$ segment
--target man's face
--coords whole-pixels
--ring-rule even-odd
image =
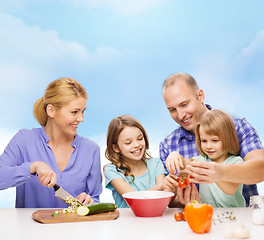
[[[189,131],[194,132],[196,126],[202,115],[208,110],[204,104],[204,94],[202,90],[197,90],[195,93],[192,88],[183,81],[179,81],[164,89],[163,95],[167,108],[169,111],[172,118],[179,124],[184,128]]]

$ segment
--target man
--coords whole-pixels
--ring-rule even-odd
[[[175,151],[179,153],[185,158],[190,158],[199,154],[196,147],[194,131],[197,124],[204,114],[212,108],[208,105],[204,104],[204,92],[198,86],[193,77],[185,73],[176,73],[167,78],[163,85],[163,96],[168,110],[174,121],[180,125],[180,126],[164,139],[160,144],[160,157],[166,169],[166,164],[169,169],[173,167],[173,158]],[[187,166],[188,173],[192,175],[197,183],[210,183],[223,180],[233,182],[251,185],[244,185],[243,194],[248,206],[250,196],[258,194],[256,183],[258,183],[264,180],[264,149],[256,131],[245,119],[233,118],[236,128],[237,134],[240,144],[240,155],[245,161],[241,164],[230,165],[228,164],[218,164],[214,162],[193,162]]]

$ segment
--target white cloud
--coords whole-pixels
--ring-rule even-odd
[[[261,30],[247,47],[246,45],[236,56],[228,57],[228,53],[220,53],[223,55],[217,55],[214,53],[210,55],[198,57],[195,65],[194,76],[200,86],[205,92],[205,102],[211,104],[213,108],[219,108],[224,110],[233,115],[246,118],[256,129],[259,134],[260,138],[263,142],[264,133],[263,126],[264,116],[261,111],[264,107],[263,88],[264,84],[263,80],[264,42],[264,30]]]
[[[77,7],[81,7],[94,8],[98,8],[109,9],[121,14],[127,16],[139,13],[158,6],[167,2],[169,0],[143,0],[145,1],[139,0],[132,0],[134,1],[128,0],[96,0],[98,1],[90,0],[67,0],[67,3],[71,3]]]
[[[22,20],[0,12],[0,21],[1,41],[0,50],[1,54],[0,59],[0,70],[5,80],[3,82],[5,88],[1,88],[1,95],[3,98],[4,93],[3,89],[5,89],[5,93],[12,92],[32,91],[32,85],[50,78],[46,76],[52,73],[61,67],[69,59],[72,61],[81,62],[85,59],[90,59],[90,55],[85,48],[80,43],[61,40],[58,35],[57,31],[43,31],[37,26],[27,26]],[[56,68],[53,66],[57,65]]]
[[[256,38],[251,42],[249,46],[245,47],[242,51],[241,55],[239,55],[243,58],[254,58],[254,56],[262,54],[263,57],[264,49],[264,29],[262,29],[256,36]]]
[[[170,0],[131,0],[60,0],[61,3],[65,5],[70,5],[81,8],[84,7],[88,9],[104,9],[112,11],[127,16],[133,15],[165,4]],[[8,1],[0,1],[0,6],[1,8],[12,12],[23,9],[30,5],[35,4],[35,0],[10,0]],[[57,1],[58,0],[39,0],[37,4],[41,5],[43,4],[47,5]]]
[[[128,50],[120,50],[105,46],[99,46],[93,52],[89,52],[84,45],[74,41],[68,41],[61,39],[57,31],[54,30],[44,31],[37,26],[28,26],[20,19],[4,13],[0,12],[0,29],[1,33],[0,56],[0,67],[2,82],[0,93],[0,100],[4,100],[9,96],[11,92],[23,101],[24,97],[28,93],[33,94],[32,89],[43,93],[46,86],[52,80],[54,75],[57,76],[68,71],[76,73],[83,72],[101,67],[107,67],[130,60],[136,54]]]
[[[53,66],[55,62],[59,63],[67,60],[72,62],[77,61],[77,63],[88,65],[93,65],[108,62],[120,59],[121,62],[123,58],[128,58],[135,53],[127,49],[121,50],[115,48],[104,46],[98,46],[93,52],[89,52],[84,45],[74,41],[68,41],[61,39],[57,31],[53,30],[45,31],[41,30],[38,26],[28,26],[20,19],[0,12],[0,28],[2,35],[0,49],[1,53],[0,60],[0,64],[30,63],[40,67],[44,64]]]
[[[0,29],[3,34],[1,39],[2,43],[0,48],[2,53],[1,57],[8,57],[7,60],[15,61],[42,61],[44,60],[49,61],[53,61],[58,58],[62,56],[68,57],[83,58],[87,58],[89,54],[84,46],[76,42],[65,41],[60,39],[57,31],[43,31],[36,25],[32,26],[28,26],[20,19],[14,17],[8,14],[0,13]]]
[[[95,65],[99,65],[100,66],[105,64],[106,63],[110,64],[116,62],[121,62],[125,60],[129,60],[130,58],[134,58],[138,53],[134,51],[126,49],[122,50],[117,50],[119,49],[103,46],[99,46],[94,53],[91,53],[91,56]]]
[[[228,57],[223,53],[223,55],[217,55],[203,56],[197,60],[196,67],[197,77],[198,83],[206,88],[206,96],[214,100],[217,105],[224,106],[233,111],[238,110],[236,109],[242,110],[241,106],[254,105],[257,103],[258,109],[259,106],[264,104],[263,101],[257,100],[259,96],[262,96],[261,92],[263,87],[263,82],[262,78],[263,74],[264,48],[264,30],[261,30],[248,46],[241,50],[241,52],[232,58]],[[251,79],[248,79],[249,75]],[[259,79],[260,75],[262,79]]]

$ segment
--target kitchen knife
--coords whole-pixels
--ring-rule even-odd
[[[55,196],[66,203],[67,204],[71,206],[72,205],[68,203],[65,201],[69,198],[71,198],[75,200],[81,205],[83,205],[78,199],[74,198],[71,194],[66,191],[61,187],[57,184],[56,183],[53,187],[55,191]]]

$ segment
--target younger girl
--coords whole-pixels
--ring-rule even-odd
[[[227,164],[235,164],[243,162],[243,160],[240,156],[236,156],[239,151],[239,144],[234,124],[232,118],[227,114],[220,110],[215,109],[207,112],[195,129],[197,148],[200,154],[199,156],[192,158],[199,161],[220,163]],[[202,202],[208,203],[216,207],[245,207],[245,200],[242,194],[242,184],[221,181],[209,184],[199,184],[199,192]],[[178,171],[184,167],[183,161],[186,165],[191,161],[188,159],[183,159],[180,154],[175,153],[174,164]],[[170,166],[172,163],[168,163]]]
[[[131,116],[126,115],[115,118],[111,121],[108,128],[107,137],[107,148],[105,154],[107,159],[111,161],[112,164],[106,165],[104,171],[106,182],[106,188],[112,190],[112,194],[116,204],[119,208],[128,207],[121,195],[127,192],[146,190],[163,190],[163,181],[166,172],[159,158],[151,158],[150,154],[146,151],[149,149],[149,143],[147,134],[141,123]]]

